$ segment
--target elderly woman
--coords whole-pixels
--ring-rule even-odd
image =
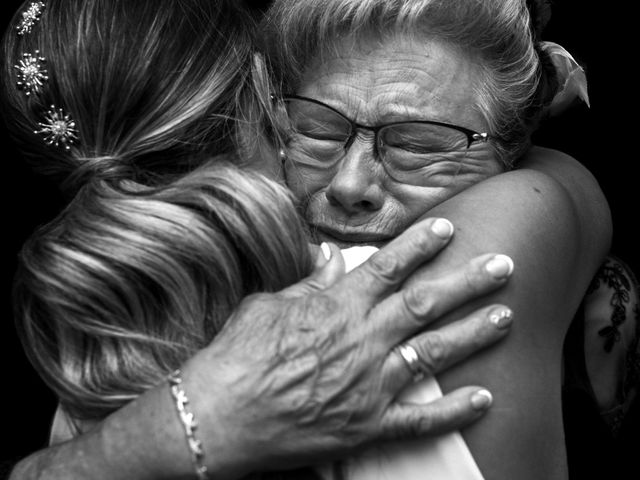
[[[363,243],[381,245],[398,235],[426,212],[435,213],[442,202],[467,189],[515,167],[530,145],[530,136],[565,80],[554,70],[549,45],[538,42],[548,15],[543,2],[522,2],[513,0],[445,2],[436,0],[378,1],[331,0],[324,2],[297,0],[275,0],[267,18],[267,53],[283,91],[277,97],[284,123],[282,159],[288,184],[302,202],[305,216],[317,238],[346,246]],[[508,343],[440,378],[445,391],[462,382],[480,378],[505,401],[483,422],[464,431],[464,437],[478,465],[450,478],[479,478],[479,470],[488,478],[562,478],[564,463],[560,384],[562,343],[578,304],[569,295],[562,309],[533,311],[520,308],[519,331]],[[426,440],[423,447],[412,444],[369,453],[345,466],[344,473],[353,478],[446,478],[446,468],[430,471],[432,443]],[[527,258],[514,254],[522,276],[554,257]],[[462,227],[469,251],[474,252],[474,237],[483,229],[480,218]],[[549,299],[559,294],[537,281],[526,284],[532,296]],[[607,368],[617,379],[626,351],[622,348]],[[529,191],[546,195],[533,178]],[[420,395],[415,389],[407,400],[419,401]],[[580,259],[556,258],[567,265]],[[617,389],[609,384],[607,399]],[[633,321],[627,324],[633,337]],[[522,191],[523,201],[531,195]]]
[[[469,386],[430,406],[396,405],[395,396],[413,377],[394,348],[415,333],[414,348],[427,349],[433,333],[420,332],[428,320],[506,283],[513,269],[508,259],[490,254],[450,269],[451,275],[435,278],[427,273],[424,284],[404,287],[401,282],[449,241],[454,232],[450,222],[427,220],[347,277],[338,248],[311,248],[290,194],[284,187],[251,171],[246,165],[250,147],[244,128],[267,122],[271,114],[270,86],[255,55],[252,20],[232,0],[55,0],[23,3],[3,39],[2,111],[22,154],[66,193],[70,202],[59,216],[36,232],[24,246],[16,278],[14,302],[22,340],[33,363],[57,396],[80,439],[36,455],[16,468],[15,478],[55,474],[63,478],[123,478],[137,475],[182,477],[195,472],[190,456],[202,440],[205,455],[197,458],[197,471],[223,477],[303,463],[343,451],[346,444],[386,436],[403,436],[452,429],[479,417],[491,405],[491,395],[481,388]],[[434,371],[506,336],[511,318],[505,306],[487,305],[455,326],[436,330],[444,351]],[[403,308],[405,294],[413,306],[435,305],[432,313]],[[329,426],[344,425],[339,437]],[[194,438],[192,415],[200,422]],[[316,256],[318,270],[310,276]],[[130,47],[139,44],[146,54]]]
[[[289,187],[304,201],[305,216],[318,237],[345,245],[365,243],[381,244],[394,237],[430,209],[480,181],[510,169],[530,146],[530,136],[555,92],[557,81],[537,43],[536,32],[524,2],[509,0],[491,2],[467,1],[455,3],[425,0],[388,2],[339,0],[324,2],[276,0],[269,12],[269,57],[284,90],[280,98],[289,118],[291,131],[286,133],[286,149],[282,152]]]
[[[536,281],[520,276],[503,297],[484,297],[481,310],[471,303],[456,311],[456,318],[476,310],[467,323],[453,323],[435,331],[411,337],[425,321],[505,283],[513,267],[500,256],[483,269],[478,259],[456,275],[423,275],[401,286],[411,269],[449,239],[453,229],[428,228],[441,222],[426,221],[412,228],[362,268],[344,277],[342,259],[334,247],[329,264],[319,258],[320,272],[308,281],[279,292],[226,302],[213,323],[207,307],[195,317],[192,330],[176,312],[190,313],[221,287],[198,289],[198,281],[213,282],[216,278],[189,260],[195,251],[224,265],[231,258],[214,249],[223,240],[198,242],[206,225],[219,214],[235,225],[256,227],[225,234],[226,252],[243,252],[240,242],[252,237],[270,253],[286,235],[283,223],[297,231],[286,196],[271,205],[229,172],[232,185],[197,171],[180,178],[181,173],[202,162],[202,145],[228,155],[216,161],[240,161],[251,138],[242,128],[256,126],[255,117],[237,114],[269,105],[268,90],[250,61],[248,39],[213,5],[228,3],[204,1],[180,11],[181,2],[167,2],[162,9],[146,1],[50,1],[21,39],[8,41],[8,74],[26,47],[47,57],[47,82],[25,83],[29,69],[18,66],[20,85],[6,81],[17,134],[39,167],[65,174],[78,191],[65,215],[33,238],[26,275],[22,279],[24,317],[41,367],[76,418],[107,419],[95,425],[79,422],[88,433],[23,463],[15,477],[44,472],[62,477],[146,478],[181,477],[193,471],[188,452],[195,453],[198,474],[230,479],[254,471],[289,468],[341,456],[376,438],[436,432],[454,426],[446,412],[485,408],[491,402],[487,392],[465,389],[424,406],[397,404],[395,394],[415,376],[436,372],[478,347],[472,337],[484,344],[503,335],[512,317],[505,308],[487,309],[486,304],[498,298],[513,300],[524,311],[521,331],[513,346],[496,352],[520,374],[533,373],[550,386],[557,373],[543,362],[543,354],[556,351],[558,334],[550,328],[550,341],[538,333],[573,309],[607,242],[606,211],[597,191],[570,190],[567,172],[579,173],[581,185],[595,186],[591,178],[569,161],[560,162],[557,185],[551,176],[521,171],[480,182],[439,205],[464,227],[457,232],[452,251],[431,264],[436,273],[467,263],[474,247],[501,251],[506,245]],[[238,274],[238,291],[245,294],[294,280],[268,276],[299,264],[289,255],[262,255],[254,248],[251,259],[264,267],[254,272],[248,260]],[[536,388],[513,393],[500,385],[501,402],[516,413],[490,417],[486,427],[502,435],[523,407],[521,399]],[[76,258],[87,249],[103,268],[58,282],[65,270],[43,260]],[[558,440],[555,389],[550,388],[550,400],[539,401],[551,442]],[[151,264],[157,288],[143,289],[147,282],[123,281],[111,274],[114,265],[148,275]],[[92,319],[104,301],[122,316],[99,312],[99,329],[74,319],[81,305]],[[96,303],[87,295],[66,296],[71,284],[80,291],[108,272]],[[490,355],[478,358],[477,367],[500,373],[504,362]],[[45,99],[73,111],[73,121],[58,109],[47,110],[48,124],[38,104]],[[51,324],[74,332],[59,343],[49,341]],[[547,254],[543,271],[549,283],[541,286],[531,265]],[[171,375],[169,390],[163,376],[183,362],[184,382]],[[152,252],[150,264],[130,263],[132,248],[138,247],[141,258]],[[520,452],[536,419],[529,415],[523,437],[512,450]],[[467,439],[482,468],[493,473],[476,444]],[[132,55],[130,38],[143,42],[147,56]],[[107,354],[105,360],[73,345],[75,340]],[[113,241],[105,260],[99,241],[96,231]],[[263,228],[259,214],[279,220],[277,230]],[[222,34],[211,35],[201,22],[218,20]],[[585,217],[601,213],[604,222],[586,230]],[[161,324],[171,343],[163,336],[139,347]],[[522,201],[509,212],[495,209],[505,199]],[[248,182],[279,191],[272,183],[249,174]],[[525,177],[532,188],[518,196],[513,193]],[[72,264],[83,274],[97,263],[84,261]],[[306,272],[309,256],[302,254],[296,276]],[[520,227],[496,230],[496,210],[503,222]],[[92,394],[93,403],[83,402],[73,391]],[[561,228],[568,221],[567,237],[581,241],[575,250]],[[531,355],[531,362],[516,361],[518,350]],[[147,222],[164,220],[161,228],[146,230]],[[108,367],[110,383],[94,376]],[[132,297],[137,308],[123,308],[122,300]],[[593,242],[581,242],[585,231],[595,232]],[[188,299],[174,292],[192,285]],[[173,266],[189,265],[177,278]],[[370,241],[383,241],[398,232],[390,232]],[[129,88],[130,95],[121,95],[120,81]],[[176,338],[193,341],[190,345],[175,345]],[[165,356],[167,342],[178,349]],[[93,222],[75,222],[93,213]],[[559,267],[561,256],[569,262],[567,269]],[[530,249],[526,237],[537,232]],[[112,355],[126,347],[131,355]],[[456,377],[442,380],[446,390]],[[181,41],[165,36],[169,28]],[[175,62],[183,68],[159,68]],[[57,288],[53,294],[38,281]],[[544,168],[545,158],[531,158]],[[552,239],[552,249],[539,238]],[[526,350],[526,337],[536,345]],[[192,414],[200,421],[194,432]],[[541,316],[539,329],[531,317]],[[43,123],[34,135],[33,124]],[[544,295],[545,305],[534,304]]]

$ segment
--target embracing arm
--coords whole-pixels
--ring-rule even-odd
[[[484,266],[494,256],[484,255],[450,271],[448,278],[433,281],[428,290],[399,286],[414,269],[435,255],[452,238],[450,224],[429,219],[413,227],[348,275],[337,246],[328,261],[319,255],[314,275],[280,292],[247,296],[211,344],[199,352],[183,367],[184,390],[189,398],[188,408],[198,421],[197,436],[202,440],[206,464],[212,478],[233,479],[254,471],[292,468],[328,459],[380,437],[398,437],[422,430],[426,433],[453,430],[479,417],[489,406],[486,393],[475,387],[464,387],[438,401],[422,406],[401,406],[393,402],[397,394],[412,378],[392,349],[401,339],[414,334],[452,308],[506,284],[505,276],[492,277]],[[151,390],[113,414],[81,436],[28,457],[15,468],[11,479],[163,479],[194,478],[184,432],[166,383]],[[476,311],[463,322],[465,329],[445,328],[437,330],[442,343],[449,351],[438,367],[443,368],[467,355],[504,337],[509,330],[491,322],[489,313],[505,307],[495,306]],[[408,296],[416,307],[424,303],[434,308],[418,319],[401,308]],[[413,338],[419,344],[429,341],[430,333]]]
[[[458,226],[453,251],[440,254],[434,267],[451,271],[451,263],[460,264],[477,252],[490,250],[511,254],[516,261],[519,283],[499,299],[507,299],[516,312],[519,337],[495,355],[482,355],[472,370],[463,368],[442,379],[447,391],[452,384],[485,384],[491,387],[502,405],[516,405],[508,415],[500,411],[474,429],[466,430],[465,435],[483,471],[509,478],[500,467],[516,473],[523,466],[517,462],[504,462],[504,455],[491,455],[505,444],[504,453],[522,454],[518,449],[526,445],[527,435],[521,442],[512,442],[514,423],[518,427],[522,399],[530,400],[528,388],[508,390],[494,375],[505,373],[503,358],[517,357],[530,331],[532,343],[548,342],[550,351],[558,351],[569,313],[574,309],[609,240],[608,211],[592,178],[582,168],[563,157],[561,167],[549,164],[545,153],[539,159],[531,158],[535,168],[552,168],[549,175],[524,169],[491,179],[460,194],[435,210],[453,219]],[[37,453],[21,462],[13,473],[12,479],[33,478],[180,478],[192,471],[185,447],[185,440],[167,389],[163,386],[146,394],[139,400],[117,412],[92,431],[75,440]],[[427,434],[429,425],[440,431],[480,415],[469,408],[470,389],[464,394],[449,398],[450,403],[412,417],[416,422],[412,428],[407,422],[404,430],[417,432],[419,423]],[[446,354],[436,359],[443,366],[448,355],[460,358],[459,349],[470,352],[500,337],[495,330],[487,327],[486,318],[476,318],[454,338],[439,330],[439,338]],[[217,429],[215,420],[201,423],[216,432],[209,436],[216,448],[210,457],[230,463],[216,466],[222,470],[219,478],[234,477],[223,472],[233,469],[229,464],[243,462],[234,456],[243,452],[242,443],[230,438],[228,429]],[[555,369],[551,365],[546,373],[536,372],[527,361],[515,362],[510,358],[510,366],[513,362],[516,381],[531,370],[541,375],[541,382],[553,384]],[[557,403],[534,400],[546,409],[553,415],[545,420],[557,427]],[[488,282],[469,275],[465,289],[481,294],[481,286]],[[429,284],[433,295],[424,302],[436,305],[444,292],[437,293],[438,280]],[[548,338],[534,327],[537,315],[542,315],[540,325],[545,328],[552,323]],[[596,234],[591,242],[578,242],[589,228],[596,228]],[[555,293],[544,300],[544,308],[526,303],[549,294],[548,289]],[[350,283],[361,289],[369,284],[360,276]],[[485,432],[497,435],[495,443],[481,442]],[[554,285],[563,286],[562,282],[576,286],[562,291],[553,290]],[[358,341],[359,345],[376,345],[384,335],[379,335],[376,341]],[[588,186],[577,190],[569,179],[583,177],[575,183]],[[346,285],[337,285],[337,292],[350,292]],[[601,218],[597,225],[589,226],[589,218]],[[343,317],[356,318],[352,311],[344,310]],[[575,252],[566,246],[578,241]],[[544,394],[555,399],[553,388]],[[531,415],[531,428],[538,417]],[[527,271],[533,269],[537,275],[528,276]],[[357,296],[348,294],[352,303]],[[545,355],[534,349],[533,355]],[[512,474],[510,478],[527,478]],[[362,325],[362,319],[351,323]],[[566,260],[567,268],[559,268]]]
[[[566,464],[561,412],[561,354],[565,333],[591,279],[608,250],[611,237],[611,222],[609,209],[598,184],[587,170],[574,160],[559,152],[535,147],[518,169],[483,181],[434,208],[427,214],[447,217],[457,226],[453,244],[428,266],[429,272],[442,271],[478,252],[495,251],[510,255],[515,264],[515,273],[506,289],[471,303],[465,310],[487,302],[499,302],[509,305],[515,313],[514,327],[508,341],[483,352],[439,377],[445,392],[457,385],[473,381],[486,386],[494,393],[494,406],[486,417],[462,432],[486,479],[566,479]]]

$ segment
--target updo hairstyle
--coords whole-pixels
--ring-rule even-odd
[[[476,107],[487,120],[494,147],[499,158],[508,169],[530,145],[530,137],[558,87],[553,66],[537,46],[549,18],[549,5],[543,0],[331,0],[320,2],[313,0],[275,0],[263,24],[265,34],[264,48],[278,86],[284,93],[295,93],[306,70],[314,61],[334,52],[343,38],[370,41],[383,41],[398,32],[446,41],[481,65],[482,76],[478,84],[468,86],[475,90],[478,101]]]
[[[65,411],[75,420],[99,420],[158,383],[216,336],[239,301],[250,293],[279,290],[307,275],[312,267],[305,229],[287,189],[243,166],[239,127],[269,122],[270,87],[255,57],[252,16],[232,0],[54,0],[23,3],[3,39],[2,96],[4,119],[23,156],[35,170],[58,183],[70,200],[58,217],[35,232],[21,250],[14,288],[15,316],[23,346],[34,366],[58,397]]]

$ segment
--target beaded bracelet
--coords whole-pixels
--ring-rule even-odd
[[[181,372],[179,369],[169,375],[168,378],[171,393],[174,400],[179,417],[185,429],[187,442],[195,468],[196,475],[199,480],[209,480],[207,468],[203,463],[204,454],[201,441],[196,439],[195,432],[197,425],[193,413],[187,411],[186,406],[189,402],[188,398],[181,386],[182,381]]]

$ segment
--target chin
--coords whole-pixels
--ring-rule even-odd
[[[337,238],[331,235],[327,234],[323,232],[317,232],[314,236],[317,243],[327,242],[332,243],[338,246],[339,248],[344,249],[350,248],[356,246],[372,246],[380,248],[391,240],[348,240]]]
[[[372,214],[360,215],[349,215],[329,205],[320,205],[311,199],[306,209],[305,214],[310,233],[317,242],[331,242],[342,248],[365,245],[380,247],[392,240],[404,230],[400,226],[405,222],[399,221],[405,217],[400,214],[392,215],[379,211]]]

